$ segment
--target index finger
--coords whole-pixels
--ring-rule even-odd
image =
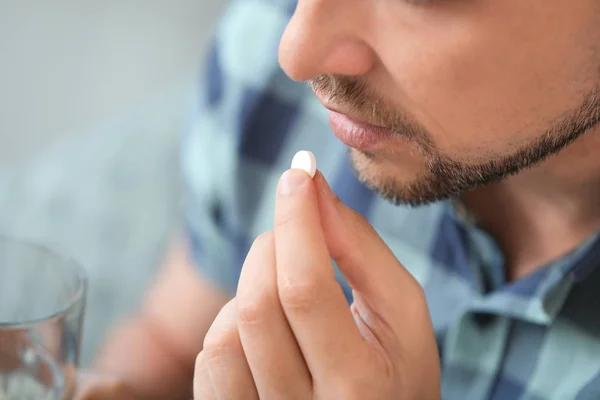
[[[368,348],[355,323],[342,289],[336,280],[332,263],[329,255],[321,225],[316,191],[313,181],[307,173],[301,170],[288,170],[281,178],[278,189],[275,212],[275,246],[277,269],[277,280],[280,299],[286,317],[299,345],[313,378],[329,376],[333,373],[347,372],[351,366],[366,362]]]

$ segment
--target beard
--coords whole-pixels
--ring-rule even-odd
[[[447,199],[482,186],[497,182],[539,163],[568,146],[585,133],[594,128],[600,123],[600,87],[596,87],[584,96],[579,106],[552,122],[548,128],[536,137],[520,145],[507,154],[501,155],[489,155],[484,161],[480,160],[476,163],[467,163],[455,160],[439,152],[430,139],[431,135],[408,113],[396,110],[388,106],[359,78],[335,75],[322,75],[308,82],[312,89],[326,94],[330,101],[344,106],[359,118],[371,124],[387,128],[395,135],[417,148],[419,153],[425,161],[425,170],[409,181],[401,180],[389,175],[388,171],[374,172],[381,168],[378,154],[350,149],[350,157],[352,165],[360,181],[386,199],[398,205],[403,204],[417,206]]]

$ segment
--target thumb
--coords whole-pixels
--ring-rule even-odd
[[[403,297],[410,296],[415,289],[420,289],[419,285],[409,272],[402,266],[393,253],[365,218],[345,205],[341,201],[332,191],[322,174],[318,173],[314,179],[318,194],[319,209],[322,227],[329,252],[331,257],[336,263],[352,288],[366,297],[378,297],[383,296],[395,301]]]
[[[396,367],[402,368],[404,380],[420,398],[439,398],[439,359],[433,330],[424,293],[420,285],[399,262],[393,253],[366,220],[360,215],[343,204],[333,193],[321,173],[315,177],[322,228],[330,256],[334,260],[354,291],[354,302],[351,308],[357,324],[362,335],[370,344],[381,345],[390,359],[402,363]],[[430,393],[431,396],[422,397],[422,393]]]

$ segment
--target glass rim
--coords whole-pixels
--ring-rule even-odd
[[[66,256],[59,252],[45,245],[29,240],[10,236],[0,233],[0,244],[6,244],[26,247],[48,255],[64,262],[63,267],[73,272],[76,282],[76,288],[67,302],[63,305],[53,312],[45,316],[12,322],[4,321],[0,320],[0,328],[21,329],[36,325],[46,321],[58,318],[59,316],[67,314],[69,310],[85,300],[85,295],[88,282],[88,278],[84,269],[80,263],[72,257]]]

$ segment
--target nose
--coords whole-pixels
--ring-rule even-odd
[[[363,75],[373,68],[376,60],[376,54],[368,43],[370,20],[369,1],[353,0],[298,0],[297,8],[286,29],[281,40],[279,50],[279,61],[282,68],[290,78],[299,81],[308,80],[325,73],[353,76]]]

